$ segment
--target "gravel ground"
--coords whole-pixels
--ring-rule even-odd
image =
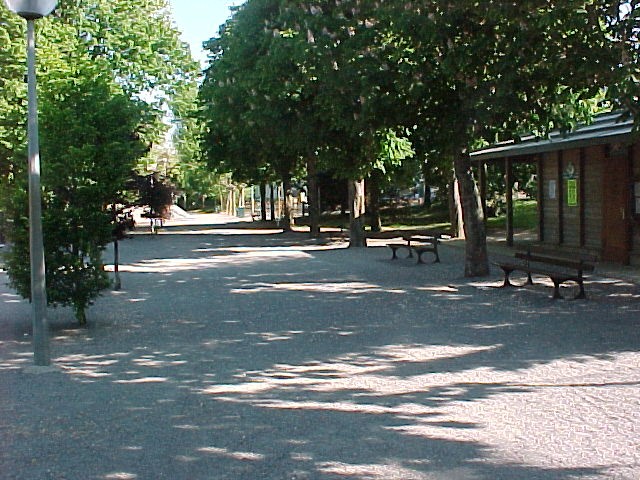
[[[462,249],[443,244],[441,264],[417,265],[407,258],[391,261],[387,248],[348,249],[340,242],[310,241],[305,234],[249,230],[250,224],[172,227],[157,235],[135,235],[121,245],[123,291],[106,293],[89,311],[89,327],[77,328],[68,309],[50,310],[53,369],[32,368],[29,306],[6,287],[6,275],[0,272],[0,479],[360,479],[365,480],[640,479],[640,287],[632,282],[596,275],[587,285],[587,301],[550,300],[551,287],[543,284],[521,289],[495,289],[501,282],[499,271],[479,281],[463,278]]]

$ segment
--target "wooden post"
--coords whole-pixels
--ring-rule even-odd
[[[487,192],[487,166],[485,161],[479,160],[478,163],[479,186],[481,203],[482,207],[484,220],[486,225],[487,217],[487,206],[486,202]]]
[[[507,157],[505,160],[505,183],[506,205],[506,242],[509,247],[513,246],[514,242],[513,212],[513,178],[512,163],[511,159]]]
[[[561,245],[564,243],[564,190],[563,167],[563,152],[559,151],[557,155],[557,191],[558,213],[558,244]]]
[[[544,242],[544,225],[545,221],[544,210],[545,205],[544,192],[544,157],[539,155],[536,159],[537,194],[538,231],[538,242]]]
[[[579,219],[579,237],[580,247],[584,247],[586,243],[586,230],[585,207],[585,174],[586,152],[585,148],[581,148],[580,150],[578,180],[578,197]]]

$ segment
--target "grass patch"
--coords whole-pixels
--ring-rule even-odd
[[[429,209],[419,206],[407,206],[405,207],[383,207],[380,212],[382,225],[384,230],[421,229],[428,229],[449,230],[450,226],[447,207],[435,206]],[[320,218],[320,226],[326,228],[336,228],[349,229],[349,214],[342,215],[338,212],[322,214]],[[301,225],[309,225],[309,221],[308,217],[296,218],[296,224]],[[370,227],[366,225],[365,229],[370,232]]]
[[[433,230],[450,231],[450,225],[448,207],[440,205],[435,205],[430,208],[426,208],[422,206],[388,207],[381,209],[381,217],[383,230]],[[533,200],[514,200],[514,228],[521,230],[536,229],[538,224],[537,202]],[[322,214],[320,218],[320,227],[335,228],[349,229],[349,216],[335,212]],[[487,218],[487,229],[504,229],[506,224],[506,214],[495,217]],[[296,218],[297,225],[309,225],[308,217]],[[368,225],[365,230],[371,231]]]
[[[417,229],[450,230],[451,226],[449,219],[448,207],[440,205],[435,205],[430,208],[426,208],[422,206],[411,206],[396,208],[389,208],[381,209],[381,220],[384,228],[387,229],[399,230],[408,228]]]
[[[514,228],[526,230],[537,228],[538,222],[537,200],[515,200],[513,203],[514,210],[513,215]],[[497,217],[487,218],[487,224],[488,228],[506,228],[506,213]]]

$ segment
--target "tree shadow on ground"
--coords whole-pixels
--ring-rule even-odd
[[[559,479],[623,477],[637,473],[638,453],[633,448],[633,432],[637,427],[639,337],[635,286],[602,282],[588,302],[552,302],[546,286],[500,291],[489,286],[497,277],[481,283],[461,278],[461,251],[443,247],[443,264],[418,266],[411,262],[390,262],[384,249],[306,250],[285,242],[267,261],[237,247],[260,250],[263,239],[214,236],[181,240],[180,258],[211,258],[215,252],[198,250],[204,241],[222,249],[233,261],[193,269],[179,265],[170,272],[123,272],[125,291],[104,296],[91,311],[92,324],[84,330],[69,329],[63,314],[52,319],[55,363],[62,373],[33,377],[20,372],[29,345],[0,340],[2,386],[0,468],[23,478],[131,478],[464,479]],[[140,263],[163,255],[147,256],[147,249],[159,246],[155,237],[130,250],[125,262]],[[19,327],[2,335],[8,339],[28,329],[28,314],[17,304],[9,323]],[[289,249],[304,255],[282,254]]]

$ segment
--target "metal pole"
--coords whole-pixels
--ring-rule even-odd
[[[28,152],[29,186],[30,254],[31,278],[31,292],[34,356],[35,365],[44,366],[50,365],[49,334],[46,316],[46,309],[47,305],[46,292],[45,267],[41,215],[40,165],[37,108],[36,74],[35,65],[35,21],[27,18],[27,52],[28,74]]]

